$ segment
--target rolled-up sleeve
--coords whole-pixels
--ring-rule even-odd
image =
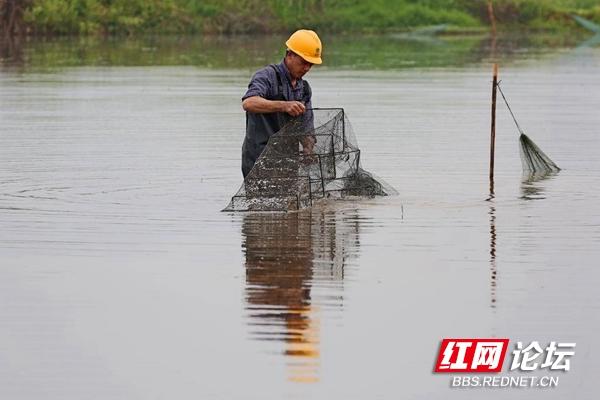
[[[252,78],[248,86],[248,89],[242,98],[242,101],[249,97],[258,96],[265,98],[269,97],[272,91],[272,78],[269,73],[267,69],[263,69],[256,72]]]

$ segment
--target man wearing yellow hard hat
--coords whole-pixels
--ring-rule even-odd
[[[282,63],[269,65],[261,69],[254,74],[248,86],[248,90],[242,98],[242,105],[246,113],[246,133],[242,149],[242,173],[245,178],[264,149],[270,136],[277,132],[290,119],[310,111],[312,93],[308,82],[302,79],[314,64],[321,64],[322,45],[318,36],[314,31],[301,29],[293,33],[285,43],[287,49]],[[310,152],[314,143],[303,143],[304,151]]]

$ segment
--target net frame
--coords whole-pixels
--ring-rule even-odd
[[[277,132],[269,138],[267,145],[246,177],[240,188],[223,211],[295,211],[311,207],[318,201],[331,198],[338,199],[350,197],[371,197],[398,194],[393,188],[363,169],[361,165],[361,154],[354,133],[343,108],[314,108],[307,110],[305,114],[291,119]]]

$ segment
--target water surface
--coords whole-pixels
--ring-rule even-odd
[[[266,38],[240,54],[231,39],[187,41],[187,47],[141,46],[139,42],[30,42],[6,57],[0,75],[0,396],[13,399],[103,399],[194,398],[221,399],[510,398],[594,398],[599,317],[600,181],[598,96],[600,48],[578,48],[575,40],[526,38],[498,46],[502,84],[523,129],[563,170],[557,175],[534,181],[522,180],[517,132],[504,106],[498,105],[495,196],[490,199],[487,179],[491,74],[489,41],[485,38],[418,40],[388,37],[383,40],[338,38],[331,40],[331,64],[309,72],[316,106],[345,108],[361,146],[363,165],[399,190],[400,196],[332,204],[293,214],[228,214],[219,212],[241,184],[240,153],[245,120],[239,101],[255,67],[278,60],[277,38]],[[449,377],[431,373],[440,340],[445,337],[507,337],[513,340],[578,342],[570,373],[561,374],[559,387],[552,389],[459,390],[449,388]],[[366,56],[351,58],[350,48],[369,49]]]

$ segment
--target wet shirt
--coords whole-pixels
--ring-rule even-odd
[[[311,101],[311,90],[307,81],[298,78],[295,89],[291,84],[291,76],[283,61],[281,63],[267,66],[256,72],[248,85],[248,89],[241,100],[255,96],[259,96],[268,100],[293,101],[300,101],[308,108],[312,108]],[[242,171],[245,178],[264,149],[270,136],[277,132],[291,118],[285,113],[256,113],[246,112],[246,133],[242,149]]]

